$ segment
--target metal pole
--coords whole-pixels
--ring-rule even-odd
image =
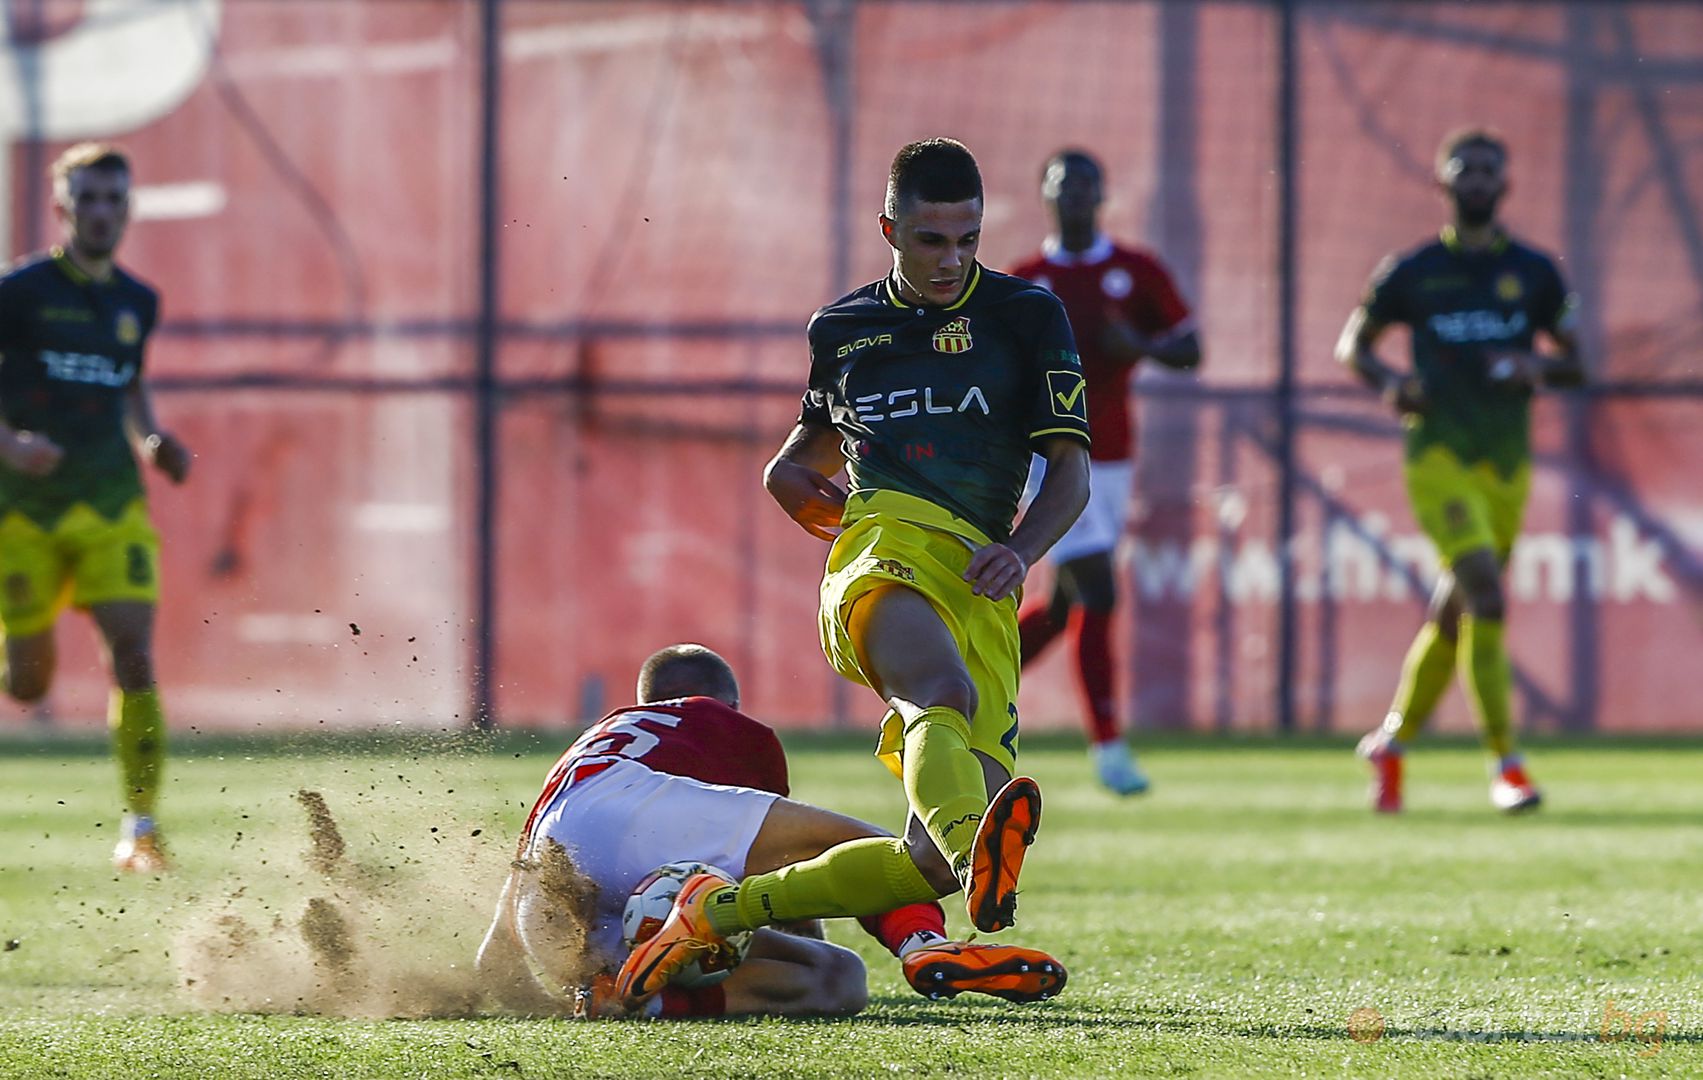
[[[1277,274],[1279,375],[1275,390],[1277,414],[1277,465],[1279,472],[1279,517],[1277,530],[1280,576],[1277,691],[1279,731],[1292,734],[1296,726],[1297,618],[1293,542],[1296,535],[1294,393],[1296,358],[1297,203],[1298,127],[1296,0],[1279,0],[1279,72],[1277,166],[1279,188]]]
[[[1588,370],[1599,370],[1605,351],[1596,232],[1602,201],[1602,146],[1597,134],[1596,112],[1599,86],[1593,73],[1597,60],[1597,16],[1590,8],[1568,9],[1564,215],[1564,241],[1570,288],[1579,296],[1581,317],[1580,346]],[[1598,615],[1601,598],[1594,593],[1590,570],[1584,559],[1573,560],[1573,591],[1568,614],[1571,634],[1568,650],[1571,698],[1562,708],[1559,726],[1569,734],[1595,731],[1600,693],[1601,647]],[[1601,406],[1587,398],[1571,396],[1559,405],[1565,416],[1567,471],[1573,492],[1585,491],[1595,470],[1591,421]],[[1567,502],[1567,532],[1575,539],[1594,535],[1598,498],[1576,496]]]
[[[19,141],[19,170],[22,188],[16,205],[8,202],[0,213],[12,214],[14,205],[23,207],[15,250],[0,250],[0,261],[9,261],[14,256],[38,251],[44,246],[43,225],[47,191],[44,175],[46,171],[44,97],[44,40],[41,35],[46,19],[46,0],[26,0],[24,5],[8,13],[7,28],[15,38],[20,23],[34,35],[29,43],[17,51],[20,85],[26,117]],[[5,148],[0,146],[0,164],[9,169],[13,164],[6,160]],[[1,186],[10,181],[8,176]]]
[[[478,211],[480,286],[475,345],[475,575],[476,579],[470,690],[470,721],[474,728],[487,732],[496,726],[493,689],[495,666],[495,576],[497,508],[497,431],[499,404],[496,381],[496,332],[498,315],[499,104],[501,52],[501,0],[481,0],[481,97]]]
[[[829,115],[829,254],[830,294],[837,297],[851,289],[854,214],[852,209],[853,123],[856,106],[854,80],[855,6],[845,0],[819,0],[808,7],[816,33],[817,53],[822,75],[824,95]],[[828,705],[832,727],[843,728],[849,725],[850,704],[846,681],[835,677],[830,684]]]

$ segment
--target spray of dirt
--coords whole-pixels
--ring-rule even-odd
[[[308,839],[295,895],[258,899],[246,885],[198,906],[172,952],[185,990],[200,1007],[216,1011],[311,1014],[367,1018],[464,1017],[496,1012],[563,1012],[560,998],[520,999],[475,970],[474,957],[506,870],[513,869],[517,880],[532,875],[567,952],[584,951],[586,920],[595,897],[558,845],[538,865],[493,863],[489,845],[444,841],[434,846],[428,872],[405,875],[382,859],[365,861],[348,847],[324,795],[303,789],[295,796],[306,814]]]

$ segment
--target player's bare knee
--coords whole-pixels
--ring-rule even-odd
[[[132,638],[120,636],[109,642],[114,680],[120,688],[127,691],[145,690],[154,684],[151,650],[145,637]]]
[[[1505,614],[1505,603],[1504,592],[1498,580],[1493,578],[1487,581],[1479,581],[1459,590],[1465,611],[1477,619],[1490,620],[1502,620]]]

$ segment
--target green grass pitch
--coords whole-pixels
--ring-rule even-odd
[[[904,986],[895,963],[848,923],[829,932],[869,962],[872,1007],[853,1020],[596,1023],[510,1019],[385,1018],[385,999],[465,973],[524,813],[560,740],[507,735],[494,741],[177,742],[161,813],[179,871],[159,881],[118,880],[106,867],[116,825],[114,766],[98,744],[30,738],[0,743],[0,1077],[135,1077],[1326,1076],[1699,1076],[1703,1067],[1703,747],[1695,743],[1537,742],[1530,757],[1550,804],[1534,816],[1505,820],[1489,810],[1481,755],[1463,742],[1424,746],[1409,759],[1409,813],[1383,820],[1364,809],[1362,771],[1344,743],[1161,741],[1144,755],[1157,786],[1150,796],[1121,802],[1094,787],[1079,743],[1031,739],[1023,759],[1047,797],[1042,833],[1026,867],[1018,928],[1006,936],[1054,951],[1072,972],[1064,996],[1023,1008],[984,998],[928,1003]],[[233,918],[272,943],[290,938],[310,897],[330,895],[361,914],[369,934],[356,954],[378,971],[348,1016],[296,1015],[292,974],[250,954],[211,973],[200,966]],[[902,794],[856,741],[802,738],[791,741],[795,795],[893,827]],[[307,824],[294,792],[323,791],[369,891],[326,885],[306,869]]]

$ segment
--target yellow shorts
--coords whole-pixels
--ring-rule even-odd
[[[8,513],[0,523],[0,624],[8,636],[24,637],[49,630],[68,601],[79,608],[117,601],[158,601],[158,537],[149,520],[145,502],[137,498],[114,521],[107,520],[82,503],[71,508],[50,531],[18,513]]]
[[[970,745],[1015,772],[1019,723],[1016,703],[1019,683],[1020,653],[1016,614],[1020,596],[996,602],[974,594],[962,577],[974,549],[988,542],[975,528],[926,501],[894,492],[882,491],[857,494],[848,506],[844,529],[831,548],[820,594],[819,627],[823,652],[837,673],[862,685],[871,686],[847,623],[854,602],[876,589],[896,583],[926,596],[951,633],[979,694],[977,712],[970,719]],[[897,775],[901,775],[902,721],[891,710],[884,719],[876,755]],[[918,524],[916,518],[952,525],[952,531]]]
[[[1446,448],[1434,445],[1425,449],[1419,457],[1406,463],[1404,470],[1407,488],[1416,519],[1437,548],[1444,564],[1452,565],[1459,557],[1474,549],[1491,548],[1500,560],[1506,563],[1519,530],[1530,486],[1531,472],[1529,464],[1522,464],[1512,476],[1502,477],[1490,462],[1480,461],[1468,466]]]

